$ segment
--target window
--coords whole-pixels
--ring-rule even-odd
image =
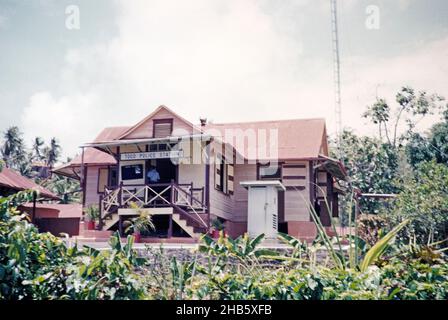
[[[225,194],[230,195],[234,195],[234,168],[233,164],[227,163],[222,155],[217,155],[215,163],[215,188]]]
[[[143,171],[143,167],[142,163],[137,165],[130,165],[122,166],[121,171],[122,180],[134,180],[143,179],[144,174]]]
[[[115,167],[110,167],[109,171],[110,177],[109,176],[110,185],[111,187],[115,187],[118,186],[117,168]]]
[[[259,178],[260,180],[269,179],[273,179],[277,180],[281,179],[281,166],[277,164],[273,163],[275,164],[265,165],[260,165],[259,168]]]
[[[98,193],[104,193],[106,187],[108,183],[109,169],[105,168],[101,168],[99,169],[98,188]]]
[[[156,119],[154,120],[153,121],[153,137],[156,138],[162,138],[169,137],[171,134],[173,130],[173,119]]]
[[[228,170],[228,165],[222,161],[221,160],[220,167],[220,186],[219,190],[225,193],[229,192],[228,191]]]

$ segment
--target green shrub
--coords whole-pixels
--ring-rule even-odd
[[[117,233],[110,240],[111,250],[98,251],[91,248],[84,248],[80,250],[75,246],[70,248],[60,239],[48,233],[39,233],[36,227],[27,221],[27,216],[17,211],[16,206],[24,202],[31,201],[33,195],[29,192],[22,192],[7,198],[0,198],[0,299],[137,299],[145,297],[145,292],[140,283],[140,275],[134,270],[144,262],[132,250],[133,238],[128,238],[128,243],[123,246]]]

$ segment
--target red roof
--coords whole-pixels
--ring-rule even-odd
[[[35,190],[39,191],[41,196],[47,198],[55,199],[59,199],[58,196],[47,189],[37,184],[33,181],[21,175],[17,172],[9,168],[4,168],[0,173],[0,186],[11,189],[19,191],[28,190]]]
[[[93,142],[107,142],[112,141],[119,138],[121,136],[126,132],[132,128],[133,127],[110,127],[103,129]]]
[[[324,119],[297,119],[293,120],[264,121],[254,122],[235,123],[215,124],[207,124],[204,132],[214,135],[219,134],[222,141],[231,145],[245,158],[251,160],[259,159],[256,151],[270,145],[270,130],[277,130],[278,136],[278,159],[285,160],[318,158],[320,154],[327,155],[327,139]],[[249,132],[246,130],[254,130],[256,137],[259,130],[265,130],[266,141],[260,140],[257,137],[255,146],[249,144],[247,133],[244,138],[244,143],[238,143],[236,136],[231,139],[225,137],[225,129],[242,130],[241,132]],[[267,148],[267,159],[274,159],[273,155],[269,155],[269,148]],[[210,130],[217,130],[217,133],[213,134],[213,131],[207,132]]]
[[[84,151],[84,165],[115,165],[116,161],[114,157],[107,153],[101,151],[94,148],[86,148]],[[75,179],[79,179],[82,162],[82,155],[78,155],[70,162],[51,170],[55,173]]]
[[[82,205],[78,204],[54,204],[36,203],[36,218],[82,218]],[[33,204],[28,203],[21,206],[26,211],[30,213],[33,207]]]
[[[116,164],[116,161],[114,157],[109,154],[94,148],[86,148],[84,151],[84,164],[97,165],[111,165]],[[70,163],[70,165],[75,166],[81,166],[82,162],[82,155],[77,155]]]

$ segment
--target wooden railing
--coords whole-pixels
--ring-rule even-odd
[[[121,208],[129,208],[132,202],[141,208],[149,208],[172,207],[180,214],[191,220],[195,221],[202,226],[207,228],[208,224],[201,218],[200,213],[204,213],[208,210],[205,201],[205,195],[204,188],[194,188],[192,184],[179,184],[173,182],[169,183],[163,183],[139,185],[125,185],[121,184],[118,188],[114,188],[106,187],[104,193],[100,198],[101,222],[108,216],[116,212]]]

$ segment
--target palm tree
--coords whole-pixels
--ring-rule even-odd
[[[20,169],[27,161],[27,156],[24,145],[22,134],[17,126],[12,126],[5,131],[4,136],[4,142],[1,151],[2,157],[7,167],[11,167],[16,169]]]
[[[42,148],[44,145],[44,141],[41,137],[37,137],[33,140],[32,153],[32,159],[38,161],[39,161],[43,160],[44,156],[43,153]]]
[[[61,153],[61,147],[59,143],[56,138],[53,137],[50,142],[50,146],[46,148],[46,158],[47,164],[51,169],[54,165],[58,160]]]
[[[72,203],[79,203],[81,198],[79,193],[81,192],[79,182],[72,179],[67,178],[58,176],[53,174],[53,177],[43,182],[42,185],[56,194],[61,198],[61,203],[65,204]]]

